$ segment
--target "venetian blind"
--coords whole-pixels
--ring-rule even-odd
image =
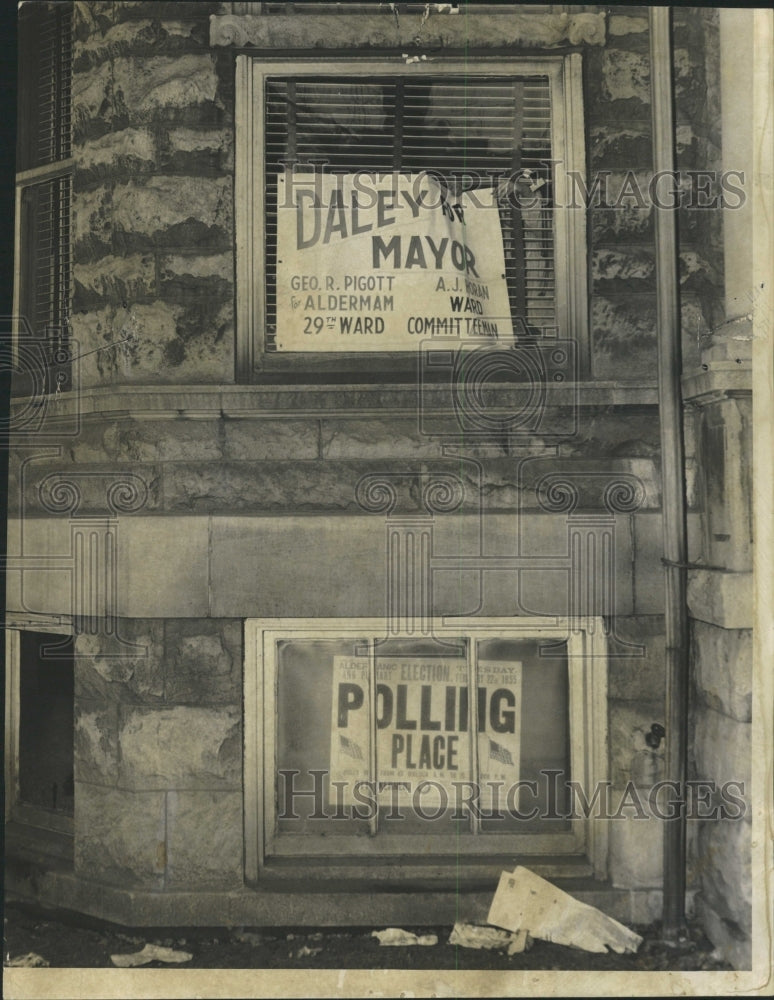
[[[551,187],[551,98],[547,77],[445,77],[428,78],[388,77],[334,80],[330,76],[304,79],[272,78],[267,81],[265,104],[266,244],[266,350],[275,350],[276,314],[277,176],[286,170],[324,170],[330,173],[377,172],[436,173],[453,193],[463,188],[495,187],[498,191],[510,304],[514,319],[523,319],[531,333],[555,326],[554,242]]]
[[[56,346],[67,349],[69,308],[72,284],[71,246],[71,210],[72,180],[69,160],[71,153],[72,3],[44,4],[32,3],[21,8],[19,25],[19,82],[20,100],[18,152],[21,222],[21,261],[20,309],[35,335],[45,335],[53,345],[49,387],[69,388],[69,366],[61,363],[62,352]],[[61,164],[61,170],[52,170]]]
[[[25,170],[46,165],[68,158],[71,153],[72,4],[47,5],[30,4],[30,9],[22,11],[19,27],[20,43],[20,104],[18,170]]]

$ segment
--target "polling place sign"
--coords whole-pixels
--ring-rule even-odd
[[[495,193],[487,188],[451,196],[431,174],[309,174],[289,172],[279,176],[277,186],[276,349],[281,352],[415,352],[420,342],[433,336],[488,339],[508,347],[514,337],[506,284],[502,231]]]
[[[357,782],[376,781],[379,802],[411,802],[418,787],[424,784],[422,805],[434,806],[442,799],[455,803],[455,783],[475,781],[480,789],[480,805],[491,804],[491,781],[510,788],[519,780],[520,758],[522,665],[518,662],[478,661],[475,706],[471,706],[467,666],[465,660],[413,657],[376,659],[374,684],[369,686],[369,666],[360,658],[334,656],[331,734],[330,780],[342,783],[344,802],[351,802]],[[478,762],[477,774],[471,775],[470,728],[471,707],[476,716]],[[371,740],[375,740],[375,774],[371,774]]]

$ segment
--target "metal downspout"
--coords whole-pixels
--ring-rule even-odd
[[[664,820],[663,883],[663,938],[674,943],[681,935],[685,927],[686,828],[684,796],[687,773],[688,674],[687,581],[687,561],[681,375],[681,354],[676,207],[663,208],[654,204],[656,252],[658,368],[662,485],[662,521],[665,580],[666,682],[665,723],[666,730],[665,779],[678,788],[679,808],[676,818]],[[675,170],[671,17],[669,7],[649,7],[653,152],[653,168],[656,175]],[[656,186],[663,193],[677,188],[676,180],[670,183],[666,179]]]

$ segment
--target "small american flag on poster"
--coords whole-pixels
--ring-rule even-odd
[[[340,749],[343,754],[357,760],[362,760],[363,756],[361,748],[359,744],[343,735],[339,733]]]
[[[514,762],[513,758],[509,750],[493,740],[489,739],[489,758],[499,761],[500,763],[513,766]]]

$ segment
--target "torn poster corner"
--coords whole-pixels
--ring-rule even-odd
[[[609,950],[620,953],[637,951],[643,940],[639,935],[596,908],[580,901],[524,867],[518,866],[512,872],[502,872],[487,918],[490,924],[512,931],[524,930],[532,937],[597,953],[605,953]]]

